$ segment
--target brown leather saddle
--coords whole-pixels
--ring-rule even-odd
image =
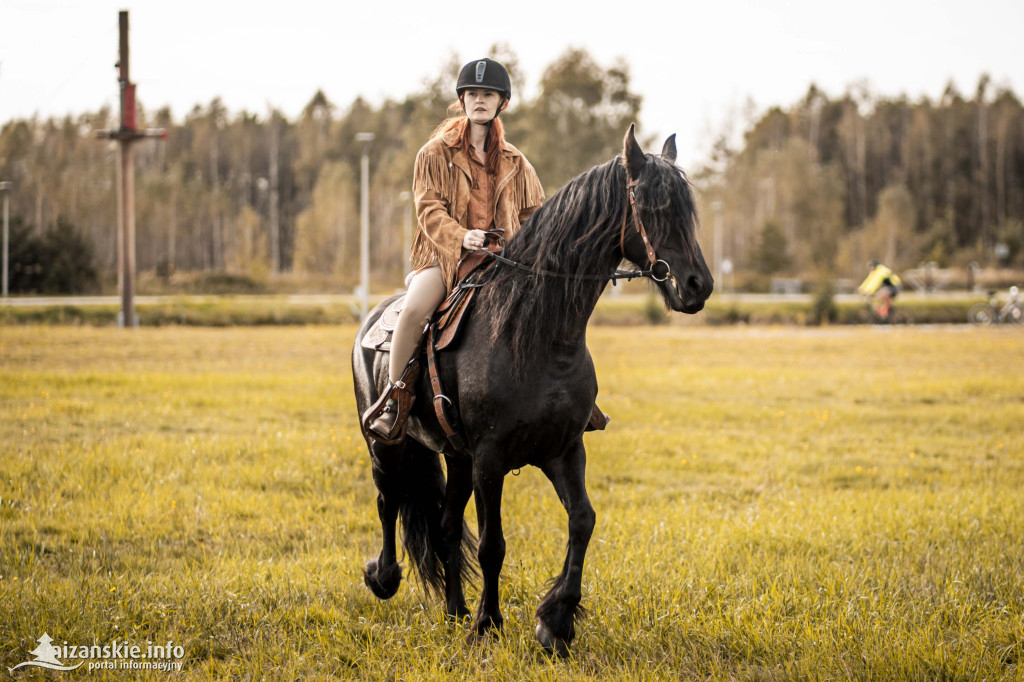
[[[439,351],[448,347],[456,340],[461,322],[476,292],[486,279],[486,272],[496,263],[484,253],[478,251],[470,254],[460,261],[458,273],[458,282],[451,293],[436,309],[431,324],[434,328],[435,348]],[[388,353],[391,347],[391,340],[400,313],[404,306],[406,296],[402,295],[391,303],[364,336],[362,340],[362,347]]]

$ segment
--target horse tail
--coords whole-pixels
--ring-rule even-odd
[[[407,438],[401,471],[401,478],[405,492],[399,510],[404,548],[409,559],[426,591],[439,595],[444,595],[444,540],[441,528],[441,519],[445,496],[445,479],[440,462],[440,456],[411,439]]]

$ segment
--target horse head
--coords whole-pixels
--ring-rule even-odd
[[[632,185],[628,190],[633,193],[632,206],[628,208],[620,242],[624,258],[641,267],[651,267],[655,275],[654,279],[667,305],[673,310],[690,314],[700,311],[713,289],[713,280],[696,238],[697,214],[692,188],[684,173],[675,164],[676,153],[675,134],[667,139],[659,156],[645,154],[635,139],[632,123],[625,136],[622,159]]]

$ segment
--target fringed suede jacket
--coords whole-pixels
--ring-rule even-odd
[[[457,131],[452,130],[427,142],[418,153],[414,169],[413,188],[419,226],[412,245],[412,269],[417,270],[439,264],[449,292],[455,284],[458,262],[465,253],[462,245],[469,223],[469,206],[472,178],[468,151],[462,149]],[[531,164],[514,146],[506,142],[502,149],[494,182],[494,228],[504,229],[504,239],[509,240],[522,224],[544,201],[543,189]]]

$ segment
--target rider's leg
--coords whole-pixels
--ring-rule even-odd
[[[378,400],[363,416],[363,426],[367,435],[387,444],[399,443],[404,437],[404,428],[413,400],[419,363],[411,361],[422,336],[424,328],[446,294],[446,286],[439,267],[435,266],[418,272],[411,278],[403,307],[398,317],[393,335],[389,363],[389,385]]]
[[[878,309],[879,315],[882,321],[888,321],[891,309],[891,291],[884,287],[881,291],[881,302]]]
[[[404,370],[419,345],[424,329],[437,307],[444,300],[447,290],[439,265],[416,272],[412,277],[407,290],[405,303],[398,317],[392,337],[390,356],[389,378],[392,383],[399,381]]]

